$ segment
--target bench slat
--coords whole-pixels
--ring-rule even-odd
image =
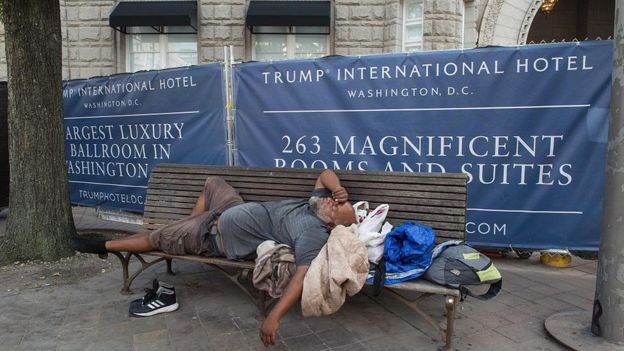
[[[227,267],[247,269],[254,269],[254,262],[250,261],[241,261],[229,260],[225,258],[209,257],[204,256],[188,255],[181,256],[179,255],[173,255],[167,254],[163,252],[157,251],[150,251],[142,254],[175,259],[180,259],[216,265]]]
[[[374,198],[377,196],[386,196],[414,198],[440,199],[449,200],[455,200],[464,201],[466,198],[466,194],[460,193],[447,193],[407,190],[403,191],[399,190],[381,190],[371,191],[367,189],[353,188],[346,188],[350,195],[361,195],[370,198]],[[278,189],[263,186],[262,188],[250,187],[244,185],[240,185],[235,187],[244,199],[246,195],[267,195],[289,197],[309,197],[312,188],[306,189],[302,187],[298,190],[286,190]],[[177,184],[173,185],[169,184],[162,187],[172,190],[191,190],[187,184]],[[200,192],[202,188],[200,185],[192,188]],[[155,184],[148,185],[153,188]],[[275,186],[278,187],[277,183]]]
[[[241,176],[242,175],[253,177],[274,178],[283,178],[281,177],[316,179],[323,170],[317,169],[266,168],[254,167],[227,167],[211,166],[207,166],[176,164],[160,164],[156,170],[159,173],[172,173],[210,175],[230,176],[234,174]],[[419,179],[430,179],[433,183],[437,180],[442,180],[444,184],[450,184],[454,181],[460,186],[465,183],[466,175],[455,173],[421,173],[370,171],[355,171],[335,170],[334,172],[339,175],[341,179],[349,180],[356,179],[373,181],[378,180],[384,181],[391,174],[397,182],[404,182],[411,183]]]
[[[379,195],[375,195],[371,202],[371,196],[366,196],[366,194],[357,194],[350,193],[350,201],[355,202],[363,200],[369,201],[372,205],[373,203],[404,204],[408,204],[436,207],[451,207],[464,209],[466,205],[465,198],[460,200],[438,199],[432,199],[424,197],[396,197]],[[196,191],[192,191],[188,189],[174,189],[170,186],[158,185],[153,185],[148,191],[147,202],[152,201],[152,197],[160,196],[162,191],[165,195],[180,193],[182,198],[189,198],[183,202],[195,202],[201,191],[201,187],[196,187]],[[273,201],[295,197],[291,196],[264,194],[257,194],[243,193],[243,198],[248,202],[254,202]],[[306,192],[306,197],[310,194]]]
[[[401,204],[394,204],[390,209],[390,214],[397,213],[425,213],[464,216],[464,209],[461,207],[439,206],[425,206],[414,204],[405,205]],[[156,196],[152,196],[151,200],[145,204],[145,209],[150,208],[154,209],[149,211],[158,211],[158,208],[166,209],[168,208],[185,209],[189,213],[195,205],[197,197]],[[381,204],[370,203],[371,209],[375,208]]]
[[[282,178],[269,180],[261,178],[226,176],[222,177],[235,188],[243,187],[252,188],[264,187],[274,185],[279,185],[281,190],[291,190],[312,189],[315,183],[307,179],[302,179],[298,178],[292,179],[286,179]],[[203,185],[206,178],[204,175],[199,175],[189,178],[188,175],[178,174],[156,174],[151,181],[152,183],[169,184]],[[340,180],[344,187],[348,189],[355,188],[372,189],[403,190],[407,187],[405,183],[395,183],[368,181],[358,181]],[[447,185],[434,185],[426,183],[410,183],[409,188],[413,190],[445,192],[466,194],[466,188],[461,186]]]

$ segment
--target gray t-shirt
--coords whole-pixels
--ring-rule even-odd
[[[295,251],[296,266],[309,265],[318,254],[327,241],[329,234],[329,228],[311,211],[307,199],[293,199],[274,202],[246,203],[228,209],[221,214],[219,221],[219,226],[228,259],[244,259],[254,255],[258,246],[264,241],[273,240],[279,244],[289,245]]]

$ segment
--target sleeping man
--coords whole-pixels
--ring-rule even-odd
[[[279,201],[258,203],[252,202],[244,203],[236,190],[219,177],[209,177],[189,217],[179,220],[152,232],[136,234],[119,240],[108,240],[81,238],[73,238],[73,244],[77,251],[92,253],[121,252],[144,252],[159,250],[169,254],[182,255],[224,256],[230,259],[244,259],[252,257],[261,243],[267,240],[272,240],[279,244],[289,245],[294,250],[297,269],[280,299],[263,322],[260,331],[260,336],[265,346],[274,345],[280,320],[301,297],[304,278],[310,264],[325,244],[332,229],[338,225],[350,226],[355,220],[354,208],[348,201],[348,194],[333,171],[325,170],[318,177],[309,199],[291,199]],[[146,300],[140,307],[146,316],[173,310],[165,295],[156,304]]]

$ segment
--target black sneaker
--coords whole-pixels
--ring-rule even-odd
[[[153,285],[155,289],[146,289],[146,294],[143,298],[135,300],[130,303],[129,312],[131,316],[144,317],[151,316],[156,314],[175,311],[179,308],[175,293],[175,288],[165,283],[154,280]]]

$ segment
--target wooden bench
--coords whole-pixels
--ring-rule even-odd
[[[224,167],[171,164],[162,164],[154,167],[149,181],[143,219],[143,228],[150,231],[189,215],[208,176],[220,176],[233,186],[246,202],[272,201],[287,198],[304,198],[308,197],[321,170]],[[396,226],[406,221],[415,221],[430,226],[435,230],[437,241],[464,239],[466,204],[466,178],[465,174],[367,172],[351,171],[336,171],[352,202],[367,200],[373,208],[382,203],[390,204],[387,220]],[[458,290],[446,288],[423,280],[415,280],[385,287],[427,321],[446,341],[446,348],[451,350],[455,309],[460,295]],[[167,271],[172,274],[171,263],[173,259],[191,260],[211,265],[221,270],[253,299],[261,310],[266,313],[267,295],[250,289],[245,283],[245,278],[250,278],[254,267],[254,262],[233,261],[221,258],[212,258],[197,256],[175,256],[156,251],[142,254],[112,252],[121,260],[123,268],[123,284],[122,293],[130,293],[130,285],[139,274],[150,266],[163,260],[167,262]],[[444,331],[430,316],[419,308],[418,304],[423,298],[433,294],[444,295],[447,314],[447,327]],[[132,274],[128,271],[131,257],[137,257],[142,267]],[[415,300],[407,300],[398,291],[418,292],[422,294]],[[142,256],[158,256],[152,261],[148,261]]]

